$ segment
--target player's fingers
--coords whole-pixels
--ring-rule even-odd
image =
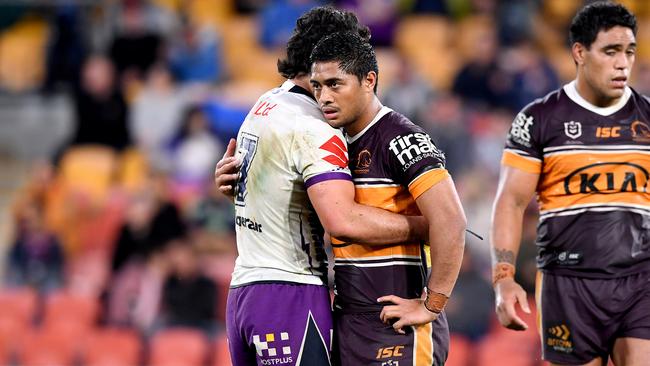
[[[223,158],[230,157],[234,157],[236,148],[236,140],[232,138],[229,141],[226,151],[224,153]]]
[[[219,186],[226,185],[230,185],[236,181],[238,176],[238,172],[233,174],[223,174],[219,175],[219,177],[215,179],[215,183]]]
[[[236,158],[234,157],[226,157],[224,158],[223,158],[217,162],[215,172],[216,174],[216,170],[223,167],[224,165],[236,162]]]
[[[515,309],[514,302],[508,302],[506,305],[506,311],[507,319],[509,319],[509,323],[507,325],[508,328],[515,330],[526,330],[528,327],[526,323],[518,316]]]
[[[404,323],[406,323],[402,320],[399,320],[393,324],[393,328],[397,333],[401,334],[405,334],[405,332],[403,329]]]
[[[232,193],[232,186],[228,185],[226,186],[219,186],[218,189],[220,192],[226,195],[231,195]]]
[[[390,302],[395,304],[399,304],[400,303],[402,299],[400,297],[393,295],[386,295],[388,296],[383,296],[377,299],[377,302]]]
[[[238,177],[239,171],[236,166],[236,162],[229,164],[217,169],[215,173],[215,183],[234,183]]]
[[[384,306],[381,311],[380,316],[383,322],[386,323],[391,319],[394,318],[399,317],[399,311],[397,307],[397,306],[392,305],[394,306]]]
[[[531,312],[528,301],[526,293],[523,291],[521,291],[516,294],[517,298],[517,300],[519,303],[522,309],[525,313],[530,314]]]

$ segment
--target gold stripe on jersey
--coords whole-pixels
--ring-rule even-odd
[[[359,258],[382,257],[396,257],[396,258],[404,256],[420,256],[420,247],[418,243],[409,244],[405,244],[382,246],[375,246],[359,244],[354,244],[341,247],[333,247],[333,253],[336,258]],[[332,237],[332,244],[346,244]],[[390,265],[390,261],[386,261],[386,265]]]
[[[540,339],[542,344],[541,343],[542,354],[545,348],[544,345],[544,333],[542,325],[542,299],[543,273],[538,270],[536,275],[535,297],[537,310],[536,319],[537,327],[539,334]]]
[[[564,210],[569,210],[591,208],[602,206],[611,209],[618,206],[631,209],[650,210],[650,196],[646,194],[638,194],[645,191],[649,178],[646,167],[650,167],[650,155],[643,152],[627,152],[598,150],[598,154],[594,154],[590,151],[578,151],[574,150],[564,153],[555,153],[545,158],[541,181],[538,188],[541,214],[558,213]]]
[[[355,199],[358,203],[387,210],[393,212],[405,215],[419,215],[421,214],[410,192],[402,186],[381,184],[365,184],[361,185],[355,185]],[[419,243],[403,243],[398,245],[380,246],[374,246],[344,242],[335,238],[331,238],[332,243],[335,247],[333,247],[333,253],[336,258],[361,258],[391,256],[420,256],[420,247]],[[349,244],[351,245],[336,247],[337,245],[344,245]]]
[[[530,157],[523,156],[512,151],[506,150],[502,154],[501,164],[513,167],[526,172],[535,174],[539,174],[542,168],[542,164],[540,160]]]
[[[416,199],[422,194],[435,185],[447,177],[450,176],[447,170],[443,168],[429,170],[422,174],[412,181],[409,185],[409,190],[414,199]]]
[[[418,366],[429,366],[433,364],[434,346],[432,336],[432,323],[428,323],[420,326],[414,326],[414,346],[415,350],[414,355],[414,361],[413,365]]]

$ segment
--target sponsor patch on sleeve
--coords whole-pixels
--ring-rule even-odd
[[[430,137],[426,133],[418,132],[415,132],[404,135],[399,135],[392,139],[389,144],[389,150],[395,155],[405,173],[411,167],[427,158],[436,160],[439,167],[444,167],[445,156],[434,144]]]

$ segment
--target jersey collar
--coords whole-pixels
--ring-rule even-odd
[[[307,90],[295,84],[291,81],[290,80],[286,80],[282,85],[282,89],[288,90],[290,92],[304,95],[310,98],[311,100],[316,101],[313,95]]]
[[[564,86],[563,90],[572,101],[590,111],[603,116],[608,116],[617,112],[626,105],[632,93],[630,87],[626,86],[623,95],[617,103],[608,107],[599,107],[592,104],[583,98],[578,92],[576,84],[576,80],[574,80]]]
[[[390,107],[383,106],[373,119],[364,129],[354,136],[345,135],[348,144],[355,142],[357,140],[384,116],[389,113],[393,111]]]

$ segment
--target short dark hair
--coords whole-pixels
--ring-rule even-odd
[[[628,28],[632,30],[635,36],[637,32],[637,24],[636,17],[626,8],[622,5],[606,1],[598,1],[583,7],[576,15],[573,19],[570,28],[570,44],[579,43],[589,48],[596,39],[599,32],[608,30],[616,26],[620,26]]]
[[[365,26],[359,23],[355,14],[351,12],[339,10],[329,6],[324,7],[316,7],[307,12],[297,19],[295,28],[293,33],[287,44],[286,51],[287,56],[286,59],[280,59],[277,64],[278,72],[284,77],[290,79],[295,77],[303,73],[309,73],[311,64],[309,58],[313,48],[320,39],[330,34],[340,31],[349,31],[354,32],[367,41],[370,39],[370,30]]]
[[[356,75],[360,82],[366,77],[369,72],[374,71],[378,76],[379,72],[375,51],[368,41],[364,39],[357,34],[352,32],[338,32],[321,39],[316,45],[313,50],[310,58],[312,63],[317,62],[338,62],[341,70],[348,74]],[[377,86],[376,84],[373,91],[377,92]]]

